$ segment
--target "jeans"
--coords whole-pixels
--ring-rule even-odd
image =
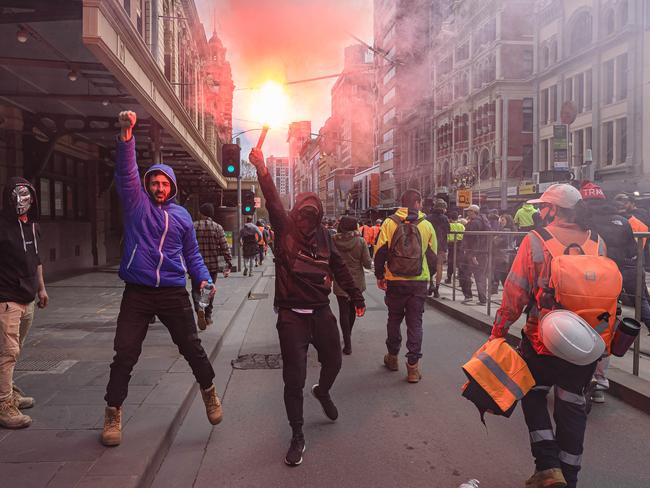
[[[288,419],[292,428],[300,428],[303,424],[303,389],[305,384],[307,372],[307,355],[309,344],[313,344],[318,353],[318,359],[321,365],[319,383],[319,389],[322,394],[328,393],[332,386],[341,368],[342,360],[342,354],[340,346],[340,339],[336,319],[329,306],[316,310],[311,314],[301,314],[288,309],[279,309],[278,315],[277,326],[283,363],[284,399]]]
[[[244,269],[249,271],[251,274],[255,266],[257,256],[255,255],[254,255],[252,256],[245,256],[244,259]]]
[[[623,279],[623,286],[624,292],[632,301],[634,303],[636,292],[636,267],[621,267],[620,269]],[[643,272],[642,277],[643,283],[641,293],[641,320],[650,331],[650,296],[646,285],[645,284],[645,272]]]
[[[347,348],[351,348],[351,332],[355,322],[356,316],[356,309],[348,297],[340,296],[336,295],[339,309],[339,322],[345,346]]]
[[[201,291],[199,287],[193,281],[192,286],[192,298],[195,312],[198,312],[199,308],[199,303],[201,295]],[[210,298],[208,306],[205,309],[205,313],[206,319],[211,318],[213,309],[213,303],[214,297]],[[213,283],[216,283],[218,272],[209,272]]]
[[[118,317],[114,343],[115,355],[110,366],[110,376],[105,396],[108,406],[120,407],[128,395],[128,386],[132,370],[139,358],[151,318],[156,315],[169,331],[173,341],[189,364],[197,381],[203,390],[209,388],[214,377],[214,371],[198,336],[192,307],[187,291],[182,287],[157,288],[127,284],[124,291]]]
[[[522,400],[522,408],[530,434],[531,450],[535,460],[536,470],[540,471],[553,468],[561,468],[569,488],[576,488],[580,467],[587,420],[586,405],[584,393],[596,368],[596,362],[585,366],[577,366],[554,356],[537,355],[525,334],[520,346],[522,355],[535,379],[536,385]],[[547,406],[547,395],[553,386],[555,395],[554,416],[556,428],[554,432]]]
[[[472,297],[472,275],[476,283],[477,293],[479,301],[483,303],[487,301],[486,292],[486,276],[487,266],[480,256],[478,259],[478,265],[475,265],[470,254],[464,254],[461,276],[459,279],[464,296],[468,299]]]
[[[265,256],[265,246],[258,246],[258,263],[261,264],[262,264]]]
[[[401,328],[402,321],[406,318],[407,338],[406,346],[408,351],[406,356],[410,364],[415,364],[422,355],[421,351],[423,336],[423,330],[422,325],[425,299],[427,294],[427,282],[416,283],[412,282],[408,285],[400,285],[389,282],[385,297],[385,303],[388,309],[387,332],[386,346],[389,353],[393,355],[398,355],[402,343]]]

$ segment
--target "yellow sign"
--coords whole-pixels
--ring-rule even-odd
[[[536,188],[534,184],[529,184],[525,185],[521,185],[518,187],[518,191],[519,195],[528,195],[533,194],[536,192]]]
[[[472,203],[472,189],[457,189],[457,206],[461,208],[465,208],[469,207]]]

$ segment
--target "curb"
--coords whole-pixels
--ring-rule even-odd
[[[615,367],[610,366],[608,373],[608,377],[610,384],[609,392],[625,403],[650,415],[650,382],[633,375]],[[488,335],[491,334],[492,324],[484,314],[477,312],[468,312],[462,311],[442,301],[427,297],[427,303],[434,308],[459,321],[475,329],[482,331]],[[510,345],[517,346],[521,338],[509,331],[506,340]]]

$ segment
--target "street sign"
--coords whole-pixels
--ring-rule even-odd
[[[472,203],[472,189],[457,189],[457,206],[461,208],[465,208],[469,207]]]
[[[568,134],[568,125],[564,124],[555,124],[553,127],[553,162],[555,170],[561,170],[569,168]]]
[[[254,200],[254,204],[255,208],[261,208],[261,197],[255,197]]]

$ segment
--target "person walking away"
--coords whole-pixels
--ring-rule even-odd
[[[390,371],[398,371],[398,356],[402,341],[401,324],[405,318],[407,331],[407,382],[416,383],[422,378],[419,366],[423,336],[422,322],[425,302],[431,271],[436,269],[437,238],[433,227],[422,211],[422,197],[419,191],[409,188],[401,197],[401,207],[382,224],[374,258],[375,274],[378,287],[386,292],[385,301],[388,308],[387,331],[387,353],[384,357],[384,364]]]
[[[242,252],[244,259],[244,268],[243,275],[251,277],[253,276],[253,269],[255,266],[255,262],[259,255],[259,243],[263,238],[257,226],[253,223],[251,215],[246,217],[246,222],[240,232],[240,239],[242,247]]]
[[[542,340],[539,323],[551,309],[558,308],[554,296],[559,296],[567,306],[575,304],[575,295],[571,296],[572,301],[561,295],[565,286],[574,280],[563,281],[556,277],[551,283],[551,261],[565,255],[582,254],[597,259],[605,254],[605,245],[602,239],[586,229],[584,203],[578,190],[567,184],[553,184],[539,198],[530,202],[540,204],[540,215],[547,227],[530,233],[523,239],[505,284],[502,304],[496,314],[490,338],[505,337],[510,326],[517,321],[523,310],[527,310],[527,320],[523,331],[520,351],[534,377],[536,385],[522,400],[522,409],[530,434],[531,448],[535,461],[535,473],[526,483],[526,488],[576,487],[581,461],[587,418],[584,393],[590,382],[600,355],[591,358],[575,348],[566,350],[574,354],[571,362],[556,356],[547,348],[548,340]],[[603,289],[598,300],[603,303],[607,295],[614,309],[603,329],[603,339],[610,337],[615,321],[616,296],[621,290]],[[547,395],[551,388],[555,389],[554,415],[556,427],[554,432],[547,406]],[[612,272],[618,273],[615,266],[606,268],[599,260],[598,281],[609,277],[620,280]],[[578,277],[583,286],[602,286],[587,277]],[[594,303],[588,302],[580,306],[583,310],[592,309]],[[549,286],[553,286],[559,295],[552,295]],[[595,318],[595,323],[589,322],[590,327],[601,326]]]
[[[504,285],[510,268],[514,251],[514,246],[515,240],[513,235],[499,235],[494,239],[493,246],[494,280],[495,287],[493,291],[497,292],[499,285]],[[499,217],[499,231],[508,232],[512,232],[516,231],[513,219],[509,214],[505,213]]]
[[[138,360],[151,318],[156,315],[169,331],[173,341],[189,364],[200,387],[208,419],[214,426],[222,420],[222,408],[213,383],[214,371],[199,339],[191,303],[186,287],[186,272],[201,289],[213,282],[200,254],[192,220],[187,210],[174,202],[178,189],[173,169],[165,164],[155,164],[146,171],[143,184],[138,172],[135,139],[131,134],[137,118],[135,112],[120,112],[118,119],[121,129],[117,144],[115,171],[115,185],[122,207],[124,226],[124,252],[120,265],[119,276],[126,284],[117,321],[114,344],[115,355],[110,366],[110,376],[106,390],[105,420],[101,440],[107,447],[121,444],[121,407],[127,396],[131,372]]]
[[[332,279],[346,292],[359,317],[365,313],[365,304],[361,290],[357,288],[351,274],[332,241],[331,236],[322,223],[323,215],[322,202],[315,193],[298,193],[294,206],[288,215],[285,211],[277,189],[265,164],[262,151],[254,147],[249,156],[249,161],[255,166],[272,225],[276,231],[275,259],[276,269],[274,305],[278,314],[277,326],[283,363],[284,399],[287,415],[292,431],[292,439],[284,461],[290,467],[302,464],[305,442],[303,428],[303,392],[307,371],[307,355],[310,342],[316,348],[321,366],[319,382],[312,387],[312,394],[319,402],[326,416],[333,422],[338,418],[338,411],[330,395],[330,391],[341,367],[342,354],[337,323],[329,305]]]
[[[485,236],[476,235],[472,235],[465,233],[463,240],[463,264],[466,268],[462,274],[461,285],[464,296],[463,304],[472,304],[473,297],[472,288],[472,277],[475,279],[479,306],[487,304],[486,285],[487,257],[487,248]],[[466,210],[466,214],[469,220],[465,228],[466,231],[485,231],[489,230],[489,224],[486,217],[480,213],[480,208],[476,205],[470,205]]]
[[[267,233],[268,239],[268,247],[273,251],[275,236],[274,232],[270,225],[271,224],[265,224],[265,229]]]
[[[442,280],[443,268],[447,258],[448,246],[448,237],[450,229],[450,222],[446,215],[447,205],[446,201],[442,199],[437,199],[432,210],[426,219],[433,225],[437,240],[437,255],[435,279],[435,286],[432,275],[430,279],[428,295],[432,295],[436,298],[440,298],[439,287]]]
[[[39,235],[37,221],[39,216],[36,192],[30,182],[20,177],[12,177],[7,180],[3,193],[3,207],[0,213],[0,426],[7,429],[17,429],[31,426],[32,419],[20,411],[34,406],[34,399],[23,395],[20,389],[13,384],[13,373],[27,333],[33,318],[35,297],[38,297],[38,306],[43,309],[47,306],[49,299],[43,280],[43,270],[38,248]]]
[[[448,218],[450,222],[450,231],[447,238],[448,244],[447,269],[447,276],[445,282],[447,284],[451,284],[452,282],[454,270],[454,257],[457,249],[459,253],[459,258],[462,253],[461,246],[463,238],[463,234],[465,227],[458,219],[459,215],[456,210],[453,210],[448,213]],[[455,246],[454,242],[458,242]]]
[[[258,241],[258,248],[257,265],[261,265],[263,262],[266,253],[267,237],[263,223],[259,219],[255,224],[258,230],[261,237]]]
[[[374,247],[376,235],[374,227],[369,221],[368,224],[363,226],[362,231],[362,237],[363,237],[370,255],[372,257],[374,254]]]
[[[199,251],[214,283],[216,283],[218,273],[220,270],[218,257],[223,255],[226,265],[223,271],[225,279],[229,276],[232,265],[232,258],[230,248],[227,241],[223,227],[219,224],[213,221],[214,215],[214,206],[210,203],[205,203],[201,205],[199,210],[201,219],[193,223],[199,248]],[[210,298],[209,303],[204,309],[199,306],[199,302],[201,297],[201,291],[193,281],[192,288],[192,296],[198,324],[200,330],[205,330],[207,326],[212,324],[213,298]]]
[[[354,280],[356,287],[363,292],[366,288],[365,274],[364,269],[371,269],[371,259],[366,242],[359,234],[356,218],[349,216],[342,216],[337,229],[337,233],[333,238],[333,243],[347,266]],[[356,310],[348,295],[335,280],[333,292],[336,296],[339,308],[339,322],[343,338],[344,346],[342,352],[347,355],[351,354],[351,334],[356,316]]]

